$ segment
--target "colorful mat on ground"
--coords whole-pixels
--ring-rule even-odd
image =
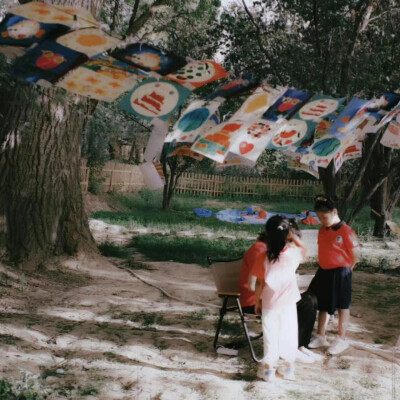
[[[308,225],[315,225],[320,223],[317,216],[315,212],[308,211],[304,211],[298,214],[278,212],[266,211],[256,206],[250,206],[245,210],[228,209],[219,211],[215,214],[216,218],[221,221],[235,223],[260,224],[260,225],[265,224],[267,220],[271,217],[275,215],[282,215],[288,218],[294,218],[297,222]]]

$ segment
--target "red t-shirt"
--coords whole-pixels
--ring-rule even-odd
[[[255,293],[248,288],[248,279],[250,274],[257,276],[254,272],[259,270],[260,268],[264,271],[264,263],[266,257],[266,253],[267,247],[265,243],[261,241],[257,241],[248,249],[243,258],[241,271],[239,281],[240,303],[242,307],[247,307],[255,305]],[[264,276],[264,272],[262,271],[262,280]]]
[[[345,223],[342,221],[333,227],[325,228],[327,227],[321,227],[318,234],[318,256],[319,264],[322,269],[332,269],[340,267],[351,267],[353,263],[352,259],[352,250],[359,246],[358,238],[354,231]]]

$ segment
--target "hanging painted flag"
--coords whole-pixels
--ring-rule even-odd
[[[320,121],[328,121],[328,123],[332,123],[332,121],[336,119],[339,114],[346,99],[342,98],[339,99],[324,95],[316,94],[306,103],[300,108],[292,118],[291,121],[299,120],[305,122],[307,126],[307,129],[304,135],[291,145],[293,151],[300,153],[304,153],[308,152],[310,146],[313,142],[316,129]]]
[[[298,142],[306,136],[308,130],[308,126],[306,122],[302,120],[298,119],[291,119],[289,121],[277,124],[277,129],[274,131],[276,132],[271,139],[266,147],[269,149],[278,149],[282,150],[287,149],[291,146]]]
[[[210,100],[219,97],[225,98],[225,99],[241,95],[246,92],[254,88],[259,84],[254,80],[252,74],[247,73],[242,75],[242,77],[235,80],[224,85],[215,91],[205,97],[206,99]]]
[[[113,69],[109,71],[103,70],[96,71],[91,68],[86,66],[86,64],[81,64],[83,65],[71,71],[63,78],[59,81],[56,85],[76,94],[103,101],[110,102],[114,101],[125,92],[137,85],[139,81],[138,76],[124,71],[120,71]]]
[[[256,162],[259,157],[265,149],[272,136],[273,136],[279,125],[275,123],[260,119],[253,122],[247,122],[240,131],[232,140],[232,144],[230,148],[230,152],[241,156],[251,161]]]
[[[205,128],[214,126],[216,124],[207,124],[210,120],[217,110],[221,103],[217,101],[196,100],[189,104],[189,105],[181,117],[174,126],[170,136],[178,142],[194,142],[198,135],[202,133]]]
[[[212,159],[218,162],[223,162],[232,144],[233,137],[239,133],[242,128],[247,124],[239,121],[227,121],[209,130],[197,139],[192,146],[191,149]]]
[[[255,119],[259,119],[264,113],[286,90],[286,88],[278,87],[274,88],[265,83],[263,83],[247,98],[239,109],[235,112],[231,118],[234,120],[247,121],[253,122]]]
[[[378,98],[373,100],[367,104],[365,111],[366,114],[372,116],[375,120],[377,124],[399,103],[400,99],[400,94],[389,92],[385,92]]]
[[[190,90],[193,90],[216,80],[224,78],[228,76],[228,74],[222,66],[214,61],[210,60],[202,60],[200,61],[192,61],[175,72],[173,72],[165,76],[165,78],[170,79],[184,86]]]
[[[288,167],[292,169],[306,172],[312,175],[318,179],[319,179],[319,175],[318,170],[314,165],[314,163],[311,163],[311,165],[303,164],[301,161],[302,155],[297,153],[287,152],[285,153]]]
[[[29,47],[33,44],[41,42],[50,37],[53,38],[64,34],[69,31],[69,27],[59,24],[51,24],[41,23],[37,21],[27,19],[23,17],[11,14],[7,14],[5,18],[0,24],[0,44]]]
[[[249,168],[253,168],[255,166],[255,162],[236,154],[229,152],[226,157],[224,161],[221,163],[217,163],[216,166],[219,169],[227,167],[238,166]]]
[[[366,105],[371,101],[369,100],[364,100],[357,98],[352,98],[350,102],[346,106],[332,125],[329,131],[329,135],[334,136],[339,138],[348,135],[354,131],[366,117],[365,112]]]
[[[400,147],[400,114],[397,114],[396,118],[391,121],[387,127],[384,133],[380,142],[383,146],[390,147],[390,148],[399,149]]]
[[[362,154],[362,140],[356,140],[356,141],[345,149],[343,153],[343,157],[344,161],[348,161],[346,160],[361,158]]]
[[[96,28],[87,28],[83,29],[80,29],[69,33],[62,36],[57,39],[58,43],[64,46],[85,54],[90,57],[122,44],[120,40],[112,37],[101,30]]]
[[[337,173],[343,164],[344,160],[344,156],[342,151],[338,151],[340,152],[337,152],[333,159],[334,165],[334,170],[335,174]]]
[[[196,160],[200,160],[204,159],[204,155],[199,154],[190,148],[192,144],[193,143],[189,143],[172,141],[169,146],[168,149],[167,153],[167,157],[182,156],[192,158]]]
[[[147,162],[139,165],[139,167],[142,173],[144,182],[147,187],[151,190],[158,190],[163,188],[164,186],[164,182],[162,178],[160,176],[155,166],[152,162]]]
[[[10,9],[10,13],[11,13],[30,19],[45,23],[57,23],[69,26],[74,29],[88,27],[97,27],[100,25],[88,11],[81,7],[76,7],[72,8],[67,6],[53,5],[48,4],[36,1],[32,1],[21,5],[16,5]]]
[[[115,58],[141,69],[145,71],[154,71],[161,75],[167,75],[182,68],[186,64],[186,60],[182,57],[173,54],[151,45],[144,43],[133,43],[121,49],[116,49],[112,54]]]
[[[309,92],[304,92],[294,89],[287,89],[285,93],[275,101],[272,105],[262,116],[262,118],[273,122],[277,122],[289,117],[289,116],[297,111],[301,106],[310,96]]]
[[[155,168],[157,171],[157,172],[162,180],[163,180],[163,181],[165,185],[165,177],[162,164],[158,162],[153,162],[153,164]]]
[[[10,69],[10,73],[31,82],[38,82],[42,80],[53,83],[64,75],[70,70],[85,62],[88,58],[84,54],[77,52],[52,41],[44,41],[28,51],[25,55],[17,59],[15,63]]]
[[[150,121],[154,118],[158,118],[165,120],[173,113],[175,112],[191,93],[191,91],[173,82],[162,79],[149,78],[140,83],[129,92],[120,102],[119,107],[124,110],[134,114],[143,119]]]
[[[393,107],[391,111],[384,116],[381,120],[378,125],[378,128],[382,127],[384,125],[389,122],[400,114],[400,102],[394,107]]]

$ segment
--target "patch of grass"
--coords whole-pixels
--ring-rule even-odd
[[[0,379],[0,399],[3,400],[40,400],[44,399],[44,397],[34,392],[32,388],[28,387],[14,387],[11,382],[4,378]]]
[[[121,247],[109,242],[103,242],[98,245],[98,248],[101,254],[106,257],[112,257],[124,259],[127,259],[131,257],[131,251],[125,247]]]
[[[133,239],[131,244],[140,252],[154,261],[172,261],[184,263],[193,263],[208,266],[206,256],[209,255],[215,258],[219,259],[240,257],[252,245],[254,241],[241,239],[232,241],[222,240],[210,240],[202,238],[182,238],[178,237],[174,238],[159,237],[155,237],[151,235],[143,235]]]
[[[99,394],[99,390],[91,385],[89,385],[83,388],[78,388],[77,393],[81,396],[95,396]]]
[[[141,325],[148,326],[157,324],[161,325],[164,321],[164,316],[156,313],[150,313],[140,312],[138,313],[123,313],[119,314],[118,318],[128,319],[129,320],[133,322],[137,322],[143,324]]]
[[[225,318],[222,322],[221,330],[221,334],[223,334],[235,337],[242,336],[243,334],[243,328],[239,321],[230,321],[226,319]]]
[[[186,316],[187,319],[191,321],[198,321],[206,319],[206,317],[210,314],[208,310],[202,310],[200,311],[194,311],[190,313]]]
[[[17,337],[10,335],[4,334],[0,334],[0,345],[14,345],[21,341],[21,339]]]
[[[345,370],[350,369],[351,365],[349,361],[349,360],[339,357],[336,362],[336,365],[338,369],[340,369]]]
[[[207,351],[209,347],[209,344],[206,342],[198,342],[193,345],[198,352],[203,353]]]
[[[58,321],[56,325],[56,328],[59,333],[68,333],[74,330],[76,326],[77,326],[81,323],[77,322],[61,321]]]

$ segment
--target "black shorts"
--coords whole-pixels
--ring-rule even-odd
[[[352,269],[349,267],[340,267],[338,268],[325,270],[320,267],[317,272],[310,285],[310,291],[314,293],[317,297],[318,303],[318,310],[321,311],[327,312],[332,315],[336,309],[349,309],[351,304],[352,290]]]

